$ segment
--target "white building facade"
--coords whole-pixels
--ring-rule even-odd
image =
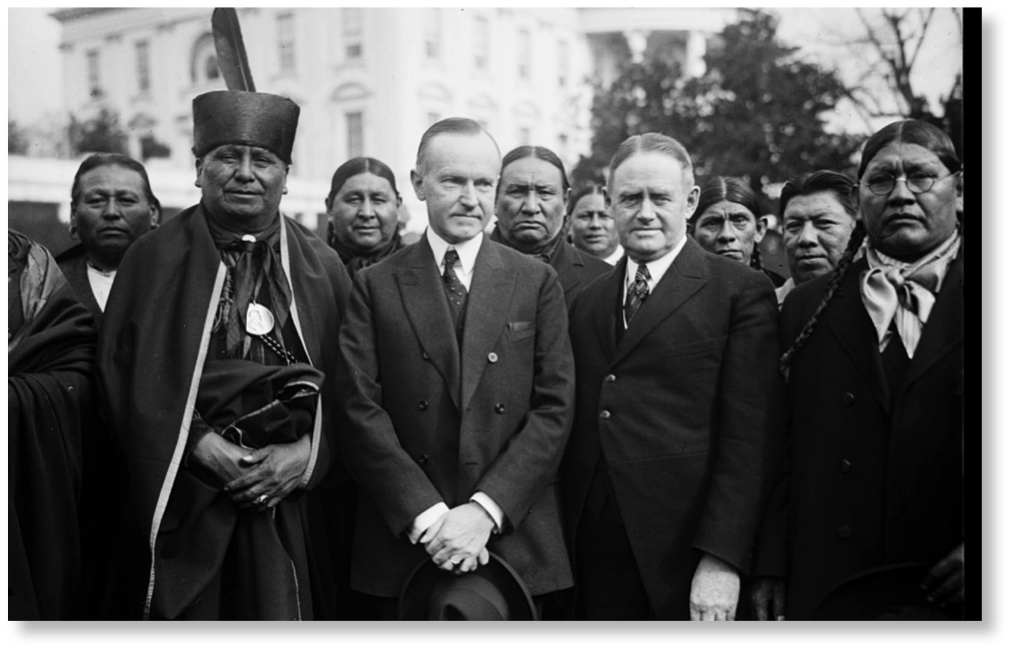
[[[254,8],[237,10],[257,90],[288,96],[302,107],[288,190],[281,209],[318,231],[333,170],[351,156],[374,156],[391,166],[411,217],[408,230],[420,231],[425,225],[424,207],[414,198],[409,179],[421,133],[432,123],[449,116],[466,116],[481,122],[497,140],[503,153],[521,144],[541,144],[555,151],[571,168],[590,148],[589,117],[591,90],[587,80],[597,73],[608,79],[624,46],[636,57],[653,48],[663,49],[681,62],[687,74],[702,74],[706,40],[734,16],[728,10],[451,8],[369,9]],[[191,101],[199,94],[226,87],[217,70],[209,9],[78,9],[59,10],[52,14],[62,25],[64,92],[67,112],[83,116],[103,105],[113,108],[130,135],[131,153],[138,159],[154,145],[168,146],[169,157],[146,159],[155,191],[169,208],[184,208],[200,199],[193,182]],[[66,203],[71,178],[66,178],[53,191]],[[17,182],[12,168],[8,191],[16,200]]]

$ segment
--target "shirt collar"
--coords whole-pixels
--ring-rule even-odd
[[[658,282],[667,271],[677,256],[681,252],[687,241],[687,237],[685,233],[681,239],[672,250],[661,257],[645,264],[650,274],[650,279],[648,283],[649,289],[653,291]],[[634,282],[639,264],[627,255],[626,280],[625,288]]]
[[[480,232],[470,240],[451,245],[458,253],[464,275],[470,275],[474,267],[481,244],[483,232]],[[451,246],[431,229],[426,228],[426,237],[435,257],[438,269],[442,270],[443,262],[446,252]]]

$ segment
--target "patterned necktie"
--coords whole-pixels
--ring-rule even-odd
[[[458,253],[453,249],[447,249],[444,259],[443,279],[454,312],[455,324],[459,323],[461,314],[467,295],[467,290],[455,272],[454,268],[459,259]]]
[[[645,264],[639,264],[636,273],[634,282],[627,288],[627,297],[624,307],[624,311],[627,324],[630,324],[634,316],[649,294],[649,287],[650,273]]]

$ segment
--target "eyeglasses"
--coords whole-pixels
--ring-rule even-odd
[[[959,174],[963,171],[959,170],[938,178],[926,173],[915,173],[909,176],[896,177],[889,175],[876,175],[868,182],[859,182],[864,185],[873,193],[882,196],[889,195],[894,189],[897,181],[903,179],[909,191],[913,194],[919,194],[929,191],[937,180],[941,180]]]

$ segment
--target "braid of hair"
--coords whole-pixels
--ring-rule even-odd
[[[759,243],[755,243],[751,255],[749,264],[751,268],[763,272],[762,260]]]
[[[846,249],[837,265],[831,273],[831,279],[824,290],[819,303],[812,316],[802,329],[791,346],[782,356],[780,360],[780,368],[782,376],[787,380],[790,367],[793,360],[814,331],[819,319],[831,301],[843,280],[866,236],[866,231],[863,223],[858,221],[853,230]]]

